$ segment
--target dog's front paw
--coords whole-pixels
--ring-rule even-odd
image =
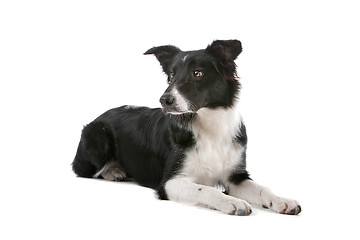
[[[269,208],[274,211],[283,214],[294,215],[298,215],[301,211],[301,207],[297,201],[289,199],[277,197],[277,198],[272,199],[269,203],[263,206],[265,208]]]
[[[228,200],[221,203],[217,208],[220,211],[230,215],[246,216],[251,214],[252,212],[251,205],[247,202],[241,199],[229,198]]]

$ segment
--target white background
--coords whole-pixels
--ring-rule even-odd
[[[185,1],[18,1],[0,2],[0,105],[1,113],[0,134],[1,158],[0,239],[145,239],[239,239],[247,237],[251,239],[323,239],[327,238],[358,239],[359,197],[359,103],[360,59],[359,10],[354,1]],[[78,178],[72,173],[70,165],[75,154],[82,127],[107,109],[126,104],[159,107],[158,99],[166,88],[165,77],[155,57],[141,54],[156,45],[173,44],[184,50],[204,48],[215,39],[240,39],[243,44],[243,52],[236,61],[243,86],[241,99],[243,116],[248,130],[248,169],[256,181],[270,187],[281,196],[298,199],[304,211],[298,216],[286,216],[255,208],[249,217],[228,216],[218,212],[155,199],[153,190],[130,183],[118,183]]]

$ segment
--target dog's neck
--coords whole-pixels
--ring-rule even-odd
[[[239,109],[239,102],[237,98],[235,102],[232,107],[201,108],[195,113],[186,113],[177,115],[169,114],[171,121],[179,127],[184,129],[191,130],[197,134],[214,135],[226,135],[230,136],[239,129],[241,125],[242,119]]]
[[[213,108],[215,109],[204,108],[197,111],[197,115],[195,119],[192,124],[192,128],[193,132],[200,134],[212,135],[216,135],[220,137],[223,136],[231,136],[238,130],[241,125],[242,120],[241,115],[239,111],[238,104],[237,104],[232,107],[225,108],[223,107]]]

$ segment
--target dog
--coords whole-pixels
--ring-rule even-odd
[[[168,87],[160,98],[161,108],[150,109],[146,107],[124,106],[109,110],[84,127],[72,167],[78,177],[101,178],[113,181],[133,180],[141,185],[155,189],[159,199],[180,202],[214,209],[230,215],[249,215],[253,211],[250,204],[272,210],[281,214],[298,215],[302,210],[297,201],[276,196],[267,188],[257,184],[251,179],[246,168],[246,158],[247,138],[246,129],[239,111],[239,94],[241,86],[237,77],[235,60],[242,51],[241,41],[235,40],[215,40],[204,49],[193,51],[183,51],[172,45],[154,47],[143,53],[155,55],[167,77]],[[220,190],[214,186],[221,186]]]

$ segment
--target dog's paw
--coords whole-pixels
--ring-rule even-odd
[[[294,215],[298,215],[301,211],[301,207],[297,201],[289,199],[277,197],[277,198],[272,199],[269,203],[265,205],[264,203],[263,207],[265,208],[269,208],[274,211],[283,214]]]
[[[122,181],[126,178],[126,174],[124,172],[117,168],[109,168],[101,174],[102,177],[107,180],[112,181],[118,181],[116,182]]]
[[[231,215],[246,216],[251,214],[252,212],[251,205],[247,202],[243,200],[231,198],[221,203],[216,209],[224,213]]]

